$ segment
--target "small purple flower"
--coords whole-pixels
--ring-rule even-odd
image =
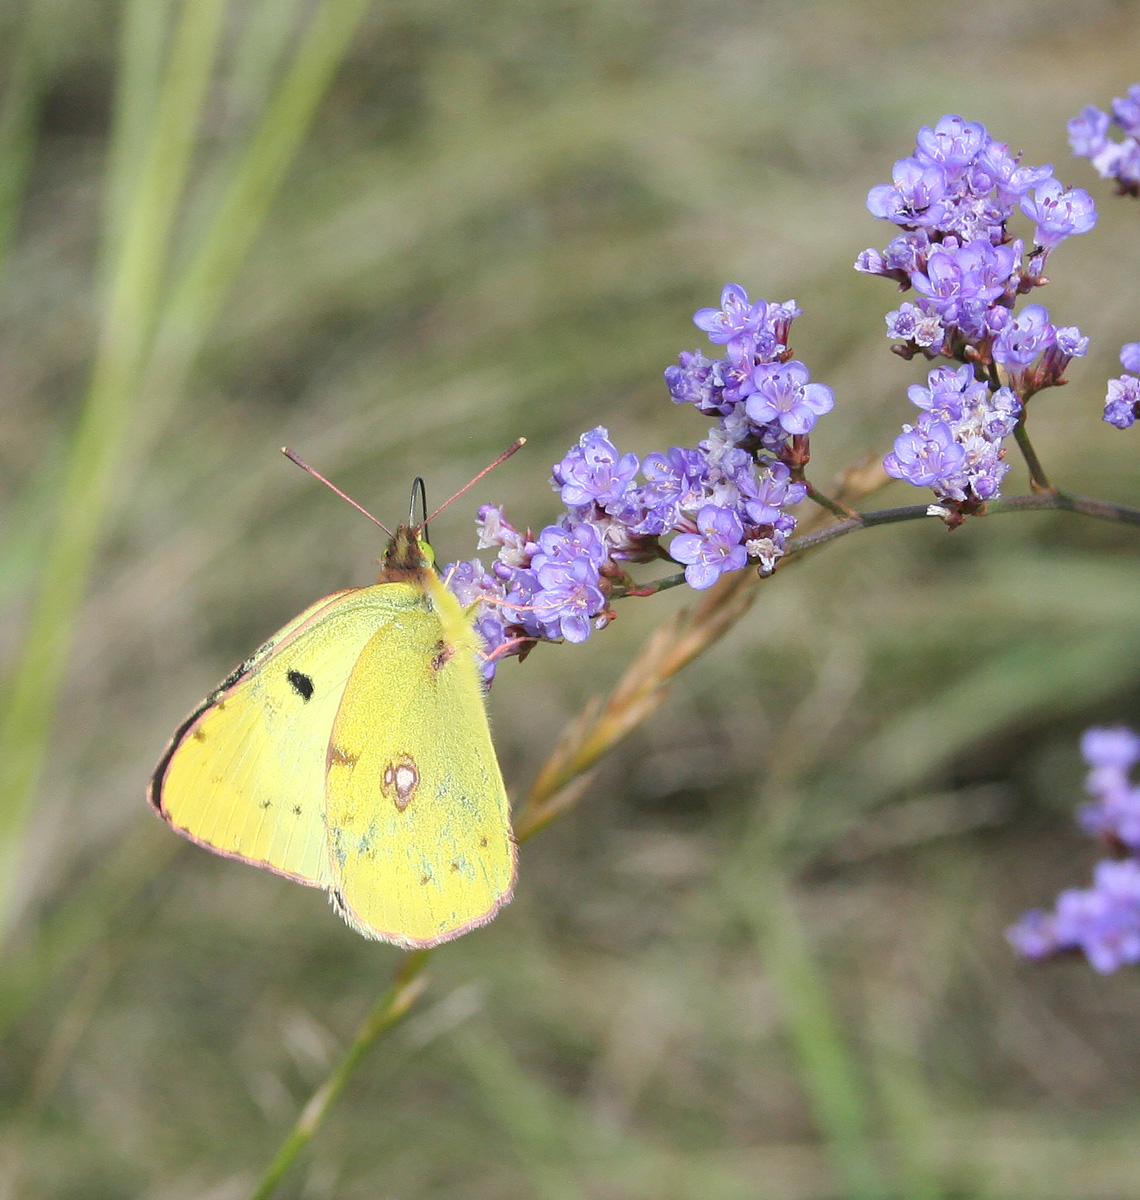
[[[945,338],[945,330],[937,314],[925,314],[917,305],[905,301],[899,308],[886,315],[886,323],[889,337],[910,341],[923,348],[941,346]]]
[[[777,462],[768,467],[759,477],[750,472],[739,477],[738,486],[746,516],[756,526],[773,525],[779,518],[783,509],[799,503],[807,496],[807,487],[803,482],[792,481],[790,469],[784,464]]]
[[[769,303],[765,326],[770,334],[771,345],[762,347],[768,355],[786,349],[791,323],[804,313],[793,300]]]
[[[929,372],[927,386],[915,385],[908,386],[908,399],[917,407],[943,420],[953,421],[962,420],[968,406],[976,402],[988,392],[986,385],[975,379],[973,367],[967,364],[957,368],[946,366],[939,367]]]
[[[697,533],[683,533],[675,537],[670,547],[670,554],[677,561],[686,565],[685,574],[686,582],[695,589],[702,590],[712,586],[723,572],[742,569],[747,563],[747,552],[742,544],[744,533],[740,520],[734,512],[711,504],[703,506],[697,517]]]
[[[1099,862],[1094,869],[1094,886],[1090,889],[1068,889],[1058,896],[1055,919],[1055,934],[1059,947],[1081,949],[1095,970],[1103,974],[1111,973],[1121,966],[1140,962],[1140,864],[1133,860]]]
[[[1069,141],[1073,154],[1078,157],[1092,158],[1103,150],[1107,141],[1107,133],[1110,122],[1109,115],[1089,104],[1079,114],[1068,122]]]
[[[707,359],[700,351],[686,352],[679,355],[679,364],[668,367],[664,373],[665,381],[674,402],[680,404],[691,403],[700,411],[707,414],[722,413],[732,406],[724,400],[722,382],[719,376],[719,362]]]
[[[1094,770],[1109,769],[1114,771],[1128,773],[1140,760],[1140,735],[1125,726],[1109,727],[1090,727],[1083,735],[1081,741],[1081,752],[1088,766]]]
[[[1026,366],[1055,341],[1055,328],[1050,322],[1047,308],[1039,304],[1032,304],[1025,307],[1003,330],[994,342],[992,354],[995,361],[1006,366]]]
[[[498,560],[516,566],[527,566],[534,548],[533,543],[528,542],[527,536],[514,528],[506,518],[501,507],[488,504],[480,507],[477,514],[478,549],[498,547]]]
[[[489,573],[484,571],[480,560],[474,559],[450,564],[443,570],[443,578],[447,586],[454,594],[465,609],[489,598],[502,598],[505,594],[500,583]]]
[[[1006,931],[1006,936],[1015,952],[1026,958],[1040,960],[1058,953],[1061,948],[1057,936],[1055,916],[1037,909],[1025,913],[1020,920]]]
[[[934,490],[943,500],[991,500],[999,495],[1000,484],[1009,468],[1003,460],[1002,439],[1015,430],[1022,411],[1021,401],[1009,387],[1002,387],[991,393],[987,384],[974,378],[974,367],[967,364],[957,368],[945,366],[930,370],[926,386],[911,385],[907,393],[912,403],[923,412],[915,426],[903,425],[904,433],[896,440],[894,452],[884,457],[884,467],[891,476]]]
[[[783,364],[762,364],[756,367],[753,378],[756,390],[747,400],[745,406],[748,417],[758,425],[776,424],[787,433],[795,435],[807,434],[814,427],[817,417],[830,411],[834,406],[833,391],[824,385],[811,382],[807,367],[798,360]]]
[[[1079,328],[1073,327],[1056,327],[1055,332],[1057,349],[1068,358],[1085,356],[1088,348],[1090,339],[1082,334]]]
[[[1090,769],[1085,781],[1085,790],[1093,799],[1093,803],[1084,805],[1078,810],[1077,821],[1085,831],[1097,836],[1120,842],[1134,851],[1140,850],[1140,790],[1131,785],[1129,774],[1140,756],[1140,740],[1133,731],[1124,727],[1110,728],[1093,728],[1085,732],[1081,745],[1082,753]]]
[[[1140,378],[1126,374],[1108,381],[1103,420],[1117,428],[1124,429],[1131,427],[1140,413]]]
[[[1052,166],[1031,167],[1022,165],[1018,156],[1012,155],[1007,144],[991,141],[980,154],[975,179],[975,193],[984,187],[987,192],[990,187],[995,188],[1003,220],[1010,214],[1016,204],[1027,192],[1043,183],[1052,176],[1053,170]]]
[[[600,426],[582,435],[578,443],[553,470],[553,484],[560,489],[563,504],[573,507],[583,507],[595,502],[604,508],[620,503],[639,468],[639,460],[635,454],[628,453],[620,457],[605,428]]]
[[[484,679],[488,682],[494,677],[497,659],[490,656],[506,641],[505,620],[501,606],[498,602],[506,599],[506,589],[500,580],[484,569],[479,559],[450,563],[443,571],[444,582],[465,609],[475,609],[476,616],[473,624],[483,643],[483,655],[479,665]]]
[[[961,323],[959,318],[967,301],[980,300],[988,304],[1003,294],[1016,264],[1017,250],[1012,246],[993,247],[987,240],[978,239],[959,247],[946,244],[930,253],[925,272],[916,272],[912,277],[913,286],[924,295],[930,310],[936,312],[945,323]]]
[[[1140,84],[1134,84],[1129,88],[1126,98],[1115,98],[1112,103],[1113,119],[1122,129],[1126,135],[1134,137],[1140,136]]]
[[[964,484],[949,480],[945,485],[947,497],[957,499],[965,499],[966,487],[979,499],[985,501],[997,498],[1000,494],[1000,483],[1009,469],[1008,463],[1004,462],[1000,442],[991,440],[979,434],[965,436],[961,443],[965,451],[965,457],[963,470]]]
[[[584,642],[589,636],[592,628],[591,621],[604,611],[606,604],[604,595],[598,586],[599,576],[597,568],[585,558],[579,557],[567,562],[549,562],[536,570],[540,590],[533,597],[534,608],[548,638],[561,637],[572,643]]]
[[[646,456],[642,468],[646,483],[642,490],[642,499],[647,513],[645,532],[664,533],[675,526],[680,512],[698,503],[707,481],[707,460],[699,451],[673,447],[666,453],[655,452]]]
[[[1125,344],[1120,350],[1120,362],[1127,372],[1140,373],[1140,342]]]
[[[1033,196],[1022,199],[1021,208],[1024,214],[1036,222],[1035,243],[1047,249],[1054,248],[1069,236],[1090,231],[1096,224],[1095,205],[1090,195],[1082,189],[1074,188],[1066,191],[1060,181],[1054,178],[1046,181],[1034,190]]]
[[[987,439],[997,442],[1014,433],[1022,412],[1022,404],[1016,394],[1008,387],[1002,387],[992,394],[985,403],[982,422],[982,431]]]
[[[1111,175],[1116,178],[1121,188],[1134,196],[1140,188],[1140,142],[1134,137],[1129,137],[1116,148],[1116,152],[1113,156]],[[1095,158],[1092,164],[1099,169],[1101,165]],[[1106,174],[1102,169],[1101,173],[1104,178]]]
[[[925,161],[938,164],[953,172],[971,164],[988,139],[987,131],[981,123],[970,122],[957,115],[947,115],[940,119],[932,130],[928,125],[921,128],[917,136],[917,148],[919,157]]]
[[[698,310],[693,319],[695,324],[707,333],[711,342],[722,345],[758,332],[764,323],[767,312],[767,304],[763,299],[751,304],[747,292],[741,285],[727,284],[721,292],[721,309],[705,308]]]
[[[893,185],[880,185],[871,189],[867,199],[867,207],[873,216],[902,225],[929,223],[931,216],[930,209],[940,201],[945,193],[947,183],[945,170],[935,162],[923,162],[914,157],[897,160],[892,171]]]
[[[951,426],[946,422],[937,420],[924,423],[921,427],[904,426],[904,432],[896,438],[893,452],[886,455],[883,461],[884,468],[892,477],[909,482],[916,486],[935,488],[957,475],[965,459],[965,450],[956,442]]]

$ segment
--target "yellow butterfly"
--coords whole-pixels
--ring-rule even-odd
[[[378,581],[374,586],[344,590],[320,599],[275,634],[204,699],[176,731],[152,778],[148,794],[152,806],[176,831],[208,849],[328,890],[335,909],[358,933],[409,948],[427,948],[489,922],[511,898],[516,874],[516,848],[510,829],[508,800],[491,739],[477,658],[483,648],[469,616],[433,568],[430,548],[421,538],[422,526],[399,526],[390,539]]]

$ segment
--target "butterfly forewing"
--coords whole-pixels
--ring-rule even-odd
[[[325,814],[325,766],[330,734],[348,680],[361,653],[376,632],[419,599],[413,588],[390,584],[340,592],[318,601],[277,633],[211,695],[178,729],[151,782],[151,803],[181,833],[217,851],[274,870],[314,886],[331,886]]]

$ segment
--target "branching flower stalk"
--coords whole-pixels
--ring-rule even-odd
[[[891,279],[917,296],[886,317],[899,357],[949,360],[908,392],[920,414],[878,466],[852,468],[829,496],[807,477],[810,431],[835,404],[831,389],[815,382],[789,346],[790,325],[801,312],[794,302],[753,301],[737,283],[724,287],[719,308],[699,309],[693,320],[724,353],[719,359],[688,351],[664,374],[672,399],[716,420],[704,441],[645,456],[619,452],[602,426],[586,432],[552,471],[566,511],[537,534],[512,525],[500,508],[488,504],[479,511],[480,546],[497,551],[489,571],[478,559],[450,565],[444,576],[471,612],[486,648],[487,678],[508,655],[524,657],[541,641],[582,642],[613,620],[613,602],[685,584],[705,593],[698,607],[668,619],[650,636],[607,698],[592,700],[562,735],[515,814],[517,839],[524,842],[573,806],[584,795],[598,761],[661,706],[673,677],[743,618],[763,581],[803,554],[859,529],[934,517],[951,530],[978,516],[1049,509],[1140,525],[1140,509],[1060,491],[1051,483],[1026,431],[1027,404],[1040,390],[1065,384],[1064,369],[1087,351],[1088,341],[1076,328],[1055,326],[1040,303],[1016,308],[1020,298],[1047,284],[1044,262],[1067,237],[1093,229],[1097,215],[1088,193],[1064,187],[1048,167],[1029,168],[978,124],[949,116],[919,132],[914,155],[895,163],[893,183],[871,189],[867,208],[901,230],[884,251],[866,250],[855,269]],[[330,1076],[313,1095],[257,1189],[253,1200],[270,1196],[369,1049],[408,1012],[423,989],[430,951],[412,952]],[[933,502],[865,512],[856,508],[892,476],[933,492]],[[1140,383],[1127,376],[1111,383],[1105,420],[1126,428],[1140,412]],[[1031,493],[1002,499],[1000,485],[1009,469],[1004,442],[1012,435],[1027,465]],[[630,577],[628,563],[674,562],[684,571],[643,584]],[[1036,224],[1029,246],[1008,229],[1017,208]],[[1121,351],[1124,367],[1140,371],[1139,343]],[[805,523],[790,511],[807,498],[817,506]],[[1050,945],[1066,943],[1049,925]]]

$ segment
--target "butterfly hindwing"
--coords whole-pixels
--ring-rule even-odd
[[[366,644],[399,613],[418,604],[420,595],[408,584],[386,584],[335,593],[314,604],[278,632],[214,691],[177,731],[151,782],[150,802],[180,833],[219,852],[280,872],[308,885],[327,887],[332,884],[325,815],[325,765],[331,731],[347,682]]]
[[[346,919],[363,933],[408,946],[433,946],[490,920],[511,895],[515,874],[515,847],[510,834],[508,801],[491,740],[476,661],[476,636],[454,596],[432,575],[419,594],[419,603],[376,632],[362,650],[345,687],[328,752],[327,813],[329,847],[336,892],[334,899]]]

